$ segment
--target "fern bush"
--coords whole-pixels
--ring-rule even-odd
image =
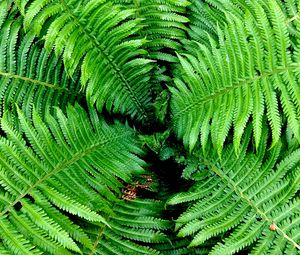
[[[47,254],[121,255],[150,254],[156,255],[228,254],[300,254],[300,14],[300,2],[291,0],[36,0],[1,0],[0,8],[0,255]]]

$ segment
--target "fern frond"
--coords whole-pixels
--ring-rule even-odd
[[[54,49],[57,55],[62,54],[67,71],[71,76],[79,67],[81,71],[81,82],[85,89],[87,100],[90,105],[95,105],[100,112],[104,106],[111,112],[116,112],[130,115],[140,120],[149,118],[151,96],[149,83],[149,72],[153,67],[152,61],[143,57],[147,52],[140,47],[146,42],[146,38],[137,38],[136,34],[142,28],[140,19],[134,19],[135,9],[126,9],[121,5],[114,4],[110,1],[100,0],[87,1],[59,0],[46,1],[36,0],[34,1],[21,1],[21,9],[25,14],[24,26],[28,30],[32,29],[38,34],[45,34],[45,47],[49,50]]]
[[[40,45],[32,30],[25,34],[22,25],[22,18],[14,10],[8,11],[14,6],[4,6],[0,7],[6,20],[0,24],[0,51],[1,55],[0,64],[0,115],[2,116],[5,111],[10,110],[16,103],[22,110],[27,117],[31,116],[32,108],[35,107],[39,114],[43,117],[48,111],[52,112],[53,106],[59,106],[62,110],[66,107],[68,103],[72,104],[81,97],[79,90],[80,89],[78,75],[74,75],[72,80],[64,70],[61,58],[56,58],[54,52],[46,52]],[[8,3],[7,1],[2,1],[1,5]]]
[[[2,27],[2,25],[6,18],[8,14],[8,11],[11,7],[11,3],[8,1],[2,1],[0,4],[0,27]]]
[[[174,255],[211,254],[215,255],[238,254],[298,254],[300,249],[300,148],[300,1],[291,0],[75,0],[0,0],[0,255],[69,255],[73,254],[98,255]],[[113,118],[118,116],[124,121],[130,116],[130,124],[122,124]],[[181,146],[176,138],[182,139],[185,147]],[[104,115],[111,123],[105,123]],[[150,160],[148,165],[142,158]],[[154,172],[148,175],[148,168]]]
[[[204,166],[202,177],[198,179],[190,191],[177,194],[169,200],[168,204],[172,205],[180,203],[189,202],[190,206],[185,212],[181,214],[177,221],[176,227],[179,231],[179,237],[192,236],[191,247],[197,246],[216,236],[223,235],[222,242],[217,243],[208,254],[234,254],[248,247],[252,249],[251,254],[278,254],[270,247],[277,247],[280,242],[281,254],[294,254],[299,247],[300,238],[298,234],[300,226],[299,215],[300,165],[300,149],[282,157],[284,149],[279,142],[271,151],[266,152],[266,143],[267,137],[265,131],[262,135],[262,140],[257,155],[247,151],[249,140],[249,131],[247,131],[247,138],[242,143],[240,157],[236,159],[234,145],[225,146],[222,159],[220,159],[217,152],[211,146],[207,157],[200,150],[196,152],[200,163]]]
[[[144,28],[139,31],[139,37],[148,39],[144,45],[149,53],[149,57],[153,59],[171,62],[178,62],[177,58],[171,53],[182,48],[181,40],[185,38],[185,33],[187,29],[185,25],[189,20],[185,16],[185,7],[191,4],[185,0],[180,1],[164,0],[141,0],[137,1],[133,0],[128,1],[126,0],[114,0],[115,3],[123,4],[128,8],[135,9],[135,17],[141,19],[141,25]]]
[[[113,209],[115,214],[109,218],[109,226],[104,226],[100,229],[94,225],[91,224],[84,227],[86,232],[94,241],[93,249],[89,252],[85,253],[90,255],[95,254],[103,255],[124,254],[147,254],[151,255],[162,254],[145,244],[165,242],[168,238],[159,230],[165,230],[170,228],[170,222],[156,218],[161,215],[163,208],[163,204],[156,201],[144,199],[138,199],[130,201],[121,201],[116,204]]]
[[[224,143],[228,135],[230,128],[234,128],[234,144],[237,155],[239,150],[239,146],[245,127],[250,121],[253,125],[256,149],[259,147],[263,126],[262,122],[264,114],[267,115],[269,127],[272,132],[273,147],[280,139],[284,118],[298,140],[300,140],[299,117],[300,98],[299,81],[299,63],[298,53],[299,43],[293,45],[291,41],[295,35],[290,35],[285,23],[286,15],[275,1],[268,1],[264,4],[255,1],[247,4],[247,9],[241,19],[229,12],[227,14],[227,27],[224,31],[218,29],[218,43],[209,36],[207,37],[210,47],[200,43],[194,42],[195,49],[186,54],[179,56],[181,64],[180,69],[182,78],[177,75],[175,79],[176,88],[171,88],[172,96],[171,105],[174,121],[174,128],[178,136],[184,140],[184,144],[192,150],[201,134],[201,144],[205,148],[210,134],[214,145],[220,155]],[[295,36],[299,37],[299,33]]]
[[[208,241],[203,247],[196,247],[198,248],[192,247],[188,247],[190,241],[188,238],[184,239],[180,238],[175,238],[166,243],[155,245],[155,249],[156,249],[162,253],[160,254],[167,255],[207,255],[211,249],[211,245]]]
[[[219,3],[221,1],[205,1],[191,0],[192,4],[189,6],[188,17],[190,20],[189,28],[188,32],[191,39],[204,44],[209,48],[209,42],[207,39],[207,34],[208,34],[217,41],[218,37],[217,26],[223,28],[227,25],[226,18],[226,14],[225,16],[226,11],[234,12],[236,13],[237,9],[234,4],[234,1],[228,2],[227,0],[226,4]]]
[[[78,220],[96,223],[103,227],[109,224],[108,218],[113,217],[117,213],[111,207],[121,197],[123,184],[132,181],[131,177],[144,172],[143,168],[144,162],[138,157],[142,152],[130,128],[117,124],[109,127],[92,109],[88,116],[81,107],[68,107],[66,116],[59,108],[54,116],[49,114],[45,116],[46,122],[44,122],[34,109],[31,123],[18,108],[18,117],[22,132],[18,132],[11,126],[10,117],[11,113],[5,114],[1,122],[2,129],[6,134],[7,138],[0,138],[0,229],[1,244],[12,254],[40,254],[45,251],[49,254],[67,254],[82,253],[80,245],[92,250],[93,244],[89,237],[77,224]],[[160,238],[153,229],[153,225],[140,225],[139,228],[145,228],[145,239],[149,233]],[[155,227],[164,230],[166,222],[154,219]],[[120,223],[112,223],[111,229]],[[119,231],[125,231],[125,227]]]

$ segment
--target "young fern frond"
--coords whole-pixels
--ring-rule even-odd
[[[2,117],[4,111],[11,110],[15,103],[19,106],[27,117],[31,116],[32,107],[35,107],[39,114],[43,117],[47,111],[52,111],[54,106],[59,106],[62,110],[66,107],[68,103],[73,103],[82,97],[79,92],[80,87],[77,73],[71,79],[64,70],[61,58],[57,58],[52,51],[48,52],[44,49],[35,36],[33,30],[25,34],[22,25],[22,18],[12,9],[8,15],[9,6],[0,7],[6,20],[3,23],[0,19],[0,52],[1,56],[0,63],[0,113]],[[7,3],[5,0],[1,5]]]
[[[134,19],[135,9],[126,9],[121,5],[114,4],[110,1],[100,0],[89,1],[59,0],[46,1],[36,0],[34,1],[16,1],[21,10],[25,15],[24,25],[26,30],[33,30],[38,34],[44,35],[46,49],[51,50],[53,47],[57,55],[62,54],[66,69],[71,76],[79,67],[81,71],[81,82],[86,91],[86,97],[89,104],[95,105],[100,112],[105,105],[109,112],[114,112],[126,114],[143,121],[149,117],[151,96],[149,83],[149,72],[153,67],[153,61],[145,58],[146,51],[140,47],[146,42],[145,38],[137,38],[136,35],[141,28],[141,19]]]
[[[203,168],[201,176],[197,170],[194,174],[198,179],[190,191],[178,194],[171,198],[167,203],[171,205],[190,202],[191,206],[177,219],[176,228],[179,232],[179,236],[193,236],[190,246],[197,246],[204,243],[213,237],[228,233],[222,238],[222,242],[217,243],[208,254],[234,254],[250,246],[251,250],[250,254],[297,254],[300,245],[299,227],[300,229],[299,212],[300,201],[298,196],[300,189],[300,149],[286,155],[279,141],[270,152],[266,150],[267,135],[263,132],[260,145],[257,154],[247,152],[250,134],[248,130],[242,143],[240,157],[236,159],[234,145],[229,145],[224,148],[222,160],[211,146],[209,152],[209,156],[205,156],[201,150],[194,152]]]
[[[0,219],[0,234],[1,244],[12,254],[40,254],[44,251],[48,254],[68,254],[81,253],[80,245],[93,250],[92,241],[76,223],[79,219],[96,224],[101,228],[108,225],[112,232],[119,218],[114,215],[119,213],[118,208],[114,210],[112,205],[118,202],[122,194],[123,183],[131,182],[133,176],[144,172],[143,168],[144,162],[138,157],[142,152],[137,143],[130,128],[117,124],[109,127],[103,120],[99,119],[95,111],[91,109],[89,117],[81,107],[67,107],[67,115],[64,115],[58,108],[55,117],[47,113],[46,118],[47,122],[43,122],[38,114],[34,110],[31,123],[26,119],[24,114],[18,110],[22,133],[16,132],[11,125],[9,113],[5,115],[1,122],[1,126],[8,138],[0,138]],[[156,233],[151,229],[159,228],[164,229],[164,221],[153,220],[153,224],[139,226],[146,229],[148,241],[153,240],[148,236],[149,232],[154,234],[153,242],[158,241],[164,236],[158,232]],[[109,218],[113,218],[115,223],[109,222]],[[132,224],[138,224],[138,220]]]
[[[239,146],[246,124],[251,122],[253,126],[255,145],[257,149],[260,143],[263,126],[261,121],[266,113],[269,126],[272,132],[272,147],[279,141],[283,124],[285,120],[297,139],[300,140],[299,118],[300,92],[298,84],[300,67],[299,58],[299,42],[293,43],[294,37],[299,38],[300,34],[290,35],[286,23],[285,13],[275,1],[270,0],[265,4],[260,4],[256,1],[247,3],[248,8],[241,19],[227,12],[228,27],[222,31],[218,29],[218,43],[209,36],[207,37],[210,47],[200,43],[194,42],[195,49],[179,56],[181,64],[180,69],[183,77],[175,76],[175,88],[171,88],[172,95],[171,106],[174,122],[174,129],[179,137],[183,138],[184,144],[192,150],[201,134],[201,145],[205,149],[210,134],[213,144],[221,155],[222,148],[231,127],[234,129],[234,145],[237,155],[239,150]]]

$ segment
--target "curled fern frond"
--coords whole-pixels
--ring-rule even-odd
[[[286,14],[275,1],[269,1],[262,5],[259,1],[247,2],[248,8],[241,19],[227,12],[227,27],[224,31],[218,29],[218,43],[209,36],[207,37],[210,47],[194,41],[194,50],[179,56],[181,64],[180,68],[182,77],[175,77],[176,88],[171,88],[172,95],[171,106],[174,122],[174,129],[179,137],[183,138],[184,144],[192,150],[198,140],[200,134],[201,143],[204,149],[210,136],[216,149],[221,154],[222,148],[231,128],[233,128],[235,150],[238,155],[240,142],[246,126],[250,121],[253,125],[255,145],[258,149],[261,139],[262,129],[266,127],[262,125],[263,115],[267,116],[269,127],[272,132],[272,146],[276,145],[280,138],[283,124],[287,123],[298,140],[300,140],[299,113],[300,102],[299,77],[300,66],[299,61],[299,42],[295,43],[295,37],[300,37],[299,33],[290,35],[286,22]]]
[[[240,157],[236,159],[234,145],[225,146],[222,159],[220,159],[216,151],[210,146],[209,156],[205,156],[201,150],[195,152],[199,160],[199,164],[203,165],[201,176],[196,171],[197,180],[190,191],[178,194],[171,198],[167,203],[171,205],[188,202],[190,206],[177,220],[176,227],[181,237],[190,236],[194,239],[190,243],[191,247],[197,247],[213,237],[223,235],[222,242],[217,243],[208,254],[234,254],[249,247],[251,251],[246,254],[296,254],[300,246],[299,227],[300,229],[299,212],[300,202],[299,198],[300,184],[300,150],[298,149],[290,153],[285,153],[280,143],[268,152],[266,146],[267,137],[265,131],[262,135],[262,141],[258,150],[258,154],[254,154],[247,151],[249,140],[249,131],[242,143]]]

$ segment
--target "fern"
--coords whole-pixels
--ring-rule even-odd
[[[144,46],[147,48],[150,58],[160,60],[172,62],[178,62],[177,58],[173,56],[174,55],[169,53],[182,48],[180,41],[185,38],[185,32],[187,29],[184,24],[189,21],[186,17],[182,15],[185,11],[185,7],[191,4],[187,1],[155,0],[148,1],[144,0],[135,1],[129,0],[116,0],[113,2],[125,4],[129,8],[135,9],[135,17],[142,19],[141,25],[144,28],[139,31],[140,38],[146,37],[147,41]]]
[[[183,239],[175,238],[170,242],[156,245],[155,248],[161,252],[161,254],[168,255],[204,255],[208,254],[211,247],[209,246],[210,244],[208,243],[205,245],[196,248],[194,247],[188,247],[190,240],[186,238],[187,239]]]
[[[131,240],[141,243],[157,243],[166,241],[167,237],[159,231],[169,229],[170,225],[170,222],[156,218],[157,215],[160,215],[163,208],[163,204],[152,200],[136,200],[127,202],[123,201],[116,204],[114,208],[114,215],[109,218],[110,227],[105,226],[99,230],[99,226],[90,224],[84,227],[85,232],[90,236],[91,236],[94,242],[93,248],[91,252],[87,252],[87,254],[157,254],[161,254],[157,250],[150,247],[138,245],[137,243],[130,241]]]
[[[25,34],[22,25],[22,18],[16,12],[12,6],[10,13],[6,13],[8,9],[3,8],[3,16],[5,20],[0,28],[1,39],[0,46],[1,57],[0,62],[0,94],[1,106],[0,111],[2,116],[4,112],[11,109],[14,104],[18,104],[26,115],[30,117],[33,105],[36,108],[40,115],[44,116],[47,111],[52,111],[52,106],[58,106],[64,109],[68,103],[73,103],[81,98],[77,75],[75,74],[72,80],[67,74],[64,69],[61,59],[56,57],[52,51],[48,53],[43,49],[32,31]],[[7,3],[5,0],[2,5]]]
[[[130,182],[133,175],[144,172],[141,166],[145,163],[136,156],[142,152],[138,147],[131,130],[118,124],[110,128],[103,120],[99,119],[94,110],[90,112],[89,117],[79,106],[74,107],[68,107],[66,116],[58,109],[56,116],[46,115],[47,123],[43,122],[35,110],[32,117],[33,125],[27,121],[23,113],[19,111],[19,119],[22,129],[22,133],[15,132],[9,121],[10,116],[5,116],[1,123],[2,129],[6,132],[7,138],[1,138],[1,193],[0,216],[2,220],[0,224],[2,244],[13,254],[40,254],[42,250],[48,254],[70,254],[71,251],[81,253],[79,243],[91,250],[93,246],[87,234],[72,221],[73,217],[102,226],[102,228],[107,225],[113,230],[115,228],[119,229],[117,223],[110,223],[107,219],[119,211],[112,210],[112,204],[117,202],[122,193],[121,189],[123,185],[121,181]],[[145,228],[145,241],[153,240],[148,234],[152,232],[146,228],[164,226],[159,222],[153,221],[151,225],[140,226]],[[153,232],[154,237],[159,240],[160,235]],[[138,220],[133,220],[132,224],[138,224]],[[125,236],[131,239],[126,233],[124,228],[123,232]],[[114,218],[115,222],[122,219]],[[30,144],[29,148],[26,143]]]
[[[45,49],[51,50],[54,46],[56,54],[62,54],[67,71],[71,76],[79,67],[81,71],[81,83],[86,89],[87,102],[91,105],[96,104],[97,109],[101,111],[104,105],[110,111],[128,114],[139,119],[147,119],[149,113],[150,89],[147,83],[149,79],[147,75],[152,68],[152,61],[143,57],[147,52],[140,47],[145,43],[145,39],[134,38],[136,33],[141,29],[140,19],[133,19],[135,9],[124,9],[121,5],[117,5],[107,1],[71,1],[59,1],[55,0],[47,2],[36,0],[31,3],[27,1],[17,1],[20,8],[25,15],[24,25],[26,29],[30,29],[30,25],[33,24],[33,30],[38,34],[45,32]],[[43,28],[44,23],[47,27],[46,33]]]
[[[266,152],[266,131],[262,135],[262,141],[257,154],[247,152],[249,140],[249,129],[242,144],[239,160],[235,159],[234,145],[227,146],[223,152],[223,159],[220,160],[217,153],[211,146],[208,158],[200,151],[195,152],[200,164],[204,167],[202,175],[198,175],[196,182],[190,191],[175,195],[167,203],[171,205],[187,202],[192,202],[192,206],[185,211],[177,220],[177,227],[180,236],[194,236],[190,246],[197,246],[209,239],[222,233],[229,232],[228,236],[214,246],[209,254],[233,254],[251,245],[252,249],[249,254],[297,254],[299,238],[298,232],[299,224],[299,183],[300,174],[299,169],[300,158],[299,149],[284,155],[282,146],[279,142],[270,152]]]
[[[0,0],[0,255],[48,254],[120,255],[265,254],[299,254],[300,246],[300,186],[300,139],[299,40],[300,36],[299,1],[289,0],[95,0]]]
[[[267,4],[259,4],[260,1],[255,1],[248,4],[248,8],[243,15],[243,20],[227,12],[227,23],[225,31],[218,30],[218,44],[208,36],[207,39],[210,43],[210,47],[194,42],[195,51],[182,54],[179,58],[181,63],[180,70],[183,77],[175,77],[176,88],[171,88],[172,96],[171,104],[174,120],[174,128],[178,136],[183,138],[185,144],[192,150],[201,134],[201,145],[205,149],[210,134],[214,145],[220,155],[224,143],[231,127],[234,127],[234,145],[237,154],[244,129],[250,120],[253,125],[256,148],[260,143],[263,126],[262,121],[263,115],[267,114],[269,126],[272,132],[273,147],[279,140],[285,119],[299,141],[299,89],[297,85],[299,68],[298,57],[299,45],[293,45],[285,22],[286,18],[285,14],[277,3],[269,0]]]
[[[208,34],[216,40],[218,39],[217,32],[217,26],[224,27],[226,23],[226,19],[225,12],[224,8],[227,6],[221,5],[217,1],[211,2],[207,2],[194,0],[190,6],[189,14],[191,23],[189,27],[189,34],[191,39],[202,43],[209,47],[209,41],[207,41],[207,36]],[[236,8],[231,4],[227,4],[232,8],[228,8],[232,12]]]

